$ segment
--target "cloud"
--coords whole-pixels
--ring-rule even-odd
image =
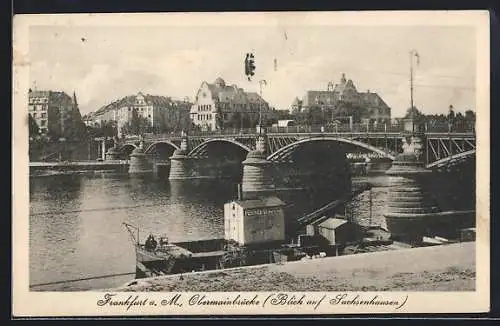
[[[284,39],[283,30],[264,27],[237,27],[233,28],[195,27],[164,28],[110,27],[68,27],[37,29],[30,40],[31,80],[36,80],[39,88],[76,92],[82,112],[86,113],[121,97],[142,91],[146,93],[178,97],[193,96],[202,81],[211,82],[220,76],[229,84],[235,84],[249,91],[259,92],[259,79],[267,79],[268,85],[263,90],[263,97],[277,108],[287,109],[295,97],[303,97],[306,91],[326,89],[329,81],[338,82],[342,72],[352,79],[359,91],[371,90],[378,93],[392,107],[394,115],[403,114],[409,105],[408,50],[416,47],[421,55],[421,63],[415,78],[415,84],[441,86],[436,88],[419,86],[415,87],[415,102],[424,110],[446,110],[451,101],[457,107],[474,107],[474,92],[463,88],[475,85],[475,59],[473,30],[459,28],[428,27],[424,28],[344,27],[334,28],[319,26],[287,28],[288,41]],[[256,75],[253,82],[246,81],[243,69],[244,52],[255,51],[257,66]],[[277,58],[278,70],[274,71],[274,58]],[[83,34],[88,42],[80,42]],[[459,78],[436,77],[448,75]]]

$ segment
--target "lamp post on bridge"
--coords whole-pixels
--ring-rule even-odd
[[[259,109],[259,127],[258,134],[261,135],[262,133],[262,103],[263,99],[262,94],[263,85],[266,85],[267,87],[267,83],[266,80],[260,80],[259,83],[260,90]]]
[[[404,132],[403,137],[403,152],[396,155],[392,165],[386,172],[389,177],[388,199],[386,203],[386,210],[384,214],[388,230],[394,237],[407,240],[413,243],[421,243],[426,231],[426,226],[424,222],[438,218],[439,209],[427,188],[427,177],[431,171],[426,168],[422,153],[422,141],[420,132],[420,126],[416,126],[419,122],[417,112],[414,106],[413,87],[414,66],[413,61],[416,57],[418,66],[420,58],[416,50],[409,51],[410,59],[410,107],[407,114],[403,120]]]

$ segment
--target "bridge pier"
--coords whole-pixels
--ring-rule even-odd
[[[193,159],[189,157],[186,153],[181,150],[176,150],[170,158],[170,167],[169,180],[181,180],[188,179],[192,178],[192,161]]]
[[[121,156],[121,152],[119,150],[117,146],[117,141],[116,139],[112,139],[114,140],[114,145],[106,152],[105,156],[105,160],[108,161],[119,160]]]
[[[170,158],[170,165],[169,180],[181,180],[188,179],[192,178],[192,168],[193,158],[188,156],[188,139],[185,134],[181,140],[180,149],[175,150],[173,154]]]
[[[392,165],[386,172],[389,177],[389,188],[385,214],[387,228],[393,237],[413,243],[417,244],[421,242],[429,227],[434,221],[440,213],[435,201],[426,186],[431,171],[425,168],[425,165],[422,159],[422,141],[420,137],[413,135],[403,142],[403,152],[397,156]]]
[[[256,144],[256,150],[248,152],[246,159],[242,162],[243,166],[242,190],[246,198],[253,198],[262,196],[266,196],[269,192],[274,190],[275,188],[271,171],[273,163],[267,160],[266,137],[265,135],[259,135]]]
[[[129,167],[129,174],[148,173],[153,173],[152,164],[149,162],[147,154],[144,153],[143,142],[141,141],[140,146],[133,150],[130,156]]]

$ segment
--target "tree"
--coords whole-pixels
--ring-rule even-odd
[[[117,136],[117,132],[116,123],[113,121],[104,121],[100,124],[98,124],[93,127],[89,126],[86,129],[86,135],[90,137],[90,138],[105,137],[113,137]]]
[[[243,128],[242,125],[242,116],[240,112],[234,112],[231,116],[229,122],[228,120],[227,126],[230,128]]]
[[[465,111],[465,120],[466,126],[468,130],[466,131],[473,131],[475,127],[476,120],[476,116],[475,112],[469,109]]]
[[[129,122],[126,123],[122,129],[122,133],[124,134],[133,135],[139,135],[144,133],[151,132],[153,129],[150,123],[149,119],[145,118],[146,117],[139,116],[137,110],[133,110],[132,112],[132,116]]]
[[[33,118],[30,113],[28,116],[29,135],[30,138],[34,138],[38,136],[39,136],[39,130],[40,130],[38,125],[34,118]]]
[[[252,122],[248,114],[246,114],[242,116],[242,122],[243,128],[251,128],[255,126]]]
[[[455,119],[455,115],[452,104],[451,106],[450,104],[449,111],[449,112],[447,116],[448,124],[448,131],[451,132],[454,124]]]
[[[215,120],[216,118],[216,129],[219,130],[223,130],[224,126],[224,122],[222,110],[221,110],[220,106],[217,106]]]
[[[455,130],[458,132],[464,132],[465,126],[466,128],[465,117],[460,112],[456,114],[454,121]]]
[[[475,121],[476,117],[476,116],[475,112],[469,109],[465,111],[465,119],[468,121]]]
[[[87,133],[87,129],[83,121],[79,120],[77,120],[73,123],[72,127],[67,129],[64,134],[64,137],[73,140],[82,141],[86,139],[88,134]]]

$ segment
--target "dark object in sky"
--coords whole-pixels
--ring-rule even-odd
[[[255,73],[255,68],[254,54],[252,53],[248,53],[246,54],[245,63],[245,74],[247,77],[249,81],[251,81],[251,77],[253,77]]]
[[[86,42],[86,38],[83,38],[82,36],[81,40],[82,42]]]

